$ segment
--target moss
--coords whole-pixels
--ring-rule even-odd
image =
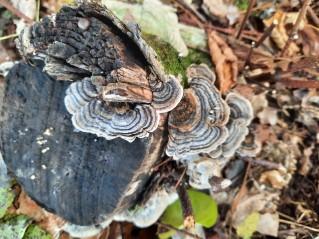
[[[235,5],[240,9],[238,10],[244,11],[242,10],[247,10],[248,6],[249,0],[235,0],[234,5]]]
[[[167,74],[171,74],[176,76],[180,74],[182,77],[182,84],[184,88],[187,86],[187,80],[186,71],[188,67],[192,64],[197,64],[204,63],[211,64],[210,59],[208,54],[190,49],[188,56],[184,57],[179,57],[178,52],[172,47],[167,43],[159,39],[155,36],[143,33],[142,35],[146,42],[153,48],[157,55],[164,68],[164,69]]]

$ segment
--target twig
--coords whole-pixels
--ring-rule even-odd
[[[239,191],[231,207],[231,213],[232,215],[240,201],[244,195],[244,193],[246,190],[246,185],[249,173],[251,166],[251,159],[249,159],[248,164],[243,181],[243,182]]]
[[[294,79],[286,78],[282,78],[279,82],[284,84],[289,87],[296,88],[314,88],[318,89],[319,87],[319,81],[315,80],[305,80],[304,78],[300,79]]]
[[[39,22],[40,18],[40,4],[41,0],[37,0],[37,11],[36,18],[36,22]]]
[[[244,66],[244,67],[248,66],[246,67],[249,68],[250,58],[252,54],[254,48],[256,48],[255,45],[256,47],[256,43],[253,41],[251,44],[251,46],[247,55],[247,57],[245,61]]]
[[[175,185],[175,187],[173,188],[177,189],[183,178],[187,170],[187,166],[185,166],[185,167],[182,174]]]
[[[180,4],[189,11],[193,13],[191,14],[193,14],[199,19],[203,22],[205,22],[205,18],[195,9],[194,9],[187,3],[183,0],[175,0],[176,2]]]
[[[283,213],[277,211],[278,215],[285,218],[290,220],[293,221],[296,219],[294,218],[289,216]]]
[[[280,55],[281,57],[284,56],[291,44],[295,39],[298,39],[298,31],[301,23],[303,19],[304,19],[307,12],[307,10],[311,2],[311,0],[305,0],[301,9],[299,13],[296,21],[292,28],[291,33],[287,41],[283,50]]]
[[[177,189],[177,194],[178,194],[181,205],[182,210],[183,222],[185,229],[190,229],[195,227],[195,224],[194,213],[190,199],[188,194],[183,184],[181,184]]]
[[[3,36],[0,37],[0,41],[6,40],[12,38],[19,36],[19,34],[13,34],[9,35]]]
[[[172,157],[169,157],[162,162],[158,164],[150,169],[151,172],[158,170],[158,168],[165,164],[173,159]]]
[[[16,8],[5,0],[0,0],[0,4],[4,6],[6,8],[11,12],[17,16],[23,19],[29,24],[30,24],[30,25],[34,23],[34,21],[23,13],[18,9]]]
[[[229,28],[225,28],[216,26],[209,24],[203,23],[203,26],[205,30],[214,30],[227,34],[234,34],[235,30],[236,29]],[[253,41],[257,41],[258,40],[257,36],[258,37],[262,36],[262,33],[255,31],[247,30],[243,30],[242,33],[242,38],[248,39]],[[197,25],[192,18],[188,18],[184,17],[180,19],[183,23],[194,26],[198,26]]]
[[[258,41],[256,42],[253,41],[251,44],[251,47],[247,56],[244,66],[245,66],[249,65],[250,61],[250,58],[254,48],[258,48],[264,41],[266,38],[270,36],[273,30],[276,26],[278,24],[278,20],[275,19],[271,25],[266,29],[264,33]]]
[[[319,229],[313,228],[305,225],[299,224],[301,223],[292,222],[287,220],[281,219],[277,220],[282,223],[283,223],[296,226],[302,227],[302,228],[310,230],[310,231],[319,232]]]
[[[278,163],[272,162],[265,160],[259,160],[261,159],[256,160],[251,158],[243,157],[242,159],[245,161],[249,162],[250,161],[252,165],[259,165],[266,166],[266,167],[280,170],[284,170],[284,171],[286,170],[284,166],[283,165]]]
[[[178,0],[174,0],[174,1],[177,5],[180,8],[189,16],[195,21],[198,26],[199,27],[203,29],[204,29],[203,24],[199,18],[193,13],[194,12],[188,9],[182,4]]]
[[[310,6],[307,10],[307,12],[309,16],[312,20],[313,21],[315,26],[318,27],[319,27],[319,19],[316,14]]]
[[[261,38],[256,42],[255,47],[256,48],[260,46],[264,41],[266,38],[270,36],[273,30],[278,24],[278,20],[276,18],[271,25],[267,28]]]
[[[170,225],[165,224],[160,222],[155,223],[159,226],[166,228],[170,230],[173,230],[184,234],[192,238],[197,239],[204,239],[198,236],[188,232],[188,231],[176,228]]]
[[[248,18],[256,1],[257,0],[249,0],[249,3],[248,8],[246,12],[243,20],[240,25],[240,28],[237,34],[236,38],[239,39],[242,33],[242,32],[246,25],[247,21]]]
[[[231,208],[228,213],[227,216],[226,221],[230,221],[229,231],[229,235],[231,235],[232,223],[232,218],[231,218],[237,206],[244,195],[244,193],[246,190],[246,186],[249,173],[251,166],[250,160],[249,162],[248,160],[248,164],[243,181],[240,189],[232,203]]]

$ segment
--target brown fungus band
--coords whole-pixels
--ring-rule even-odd
[[[120,137],[131,142],[137,137],[141,138],[146,137],[157,128],[159,120],[159,114],[172,110],[179,102],[182,96],[182,88],[177,80],[172,76],[165,75],[161,65],[157,60],[153,51],[140,36],[140,30],[135,23],[124,24],[112,13],[105,7],[92,3],[88,3],[75,7],[65,6],[55,15],[45,17],[42,21],[27,28],[22,32],[17,43],[18,48],[22,56],[29,60],[40,59],[45,60],[44,70],[51,76],[61,80],[75,81],[69,87],[65,101],[66,107],[73,116],[72,121],[75,128],[81,131],[92,133],[110,139]]]

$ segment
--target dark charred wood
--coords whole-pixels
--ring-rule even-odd
[[[75,132],[71,120],[71,115],[66,111],[64,103],[65,92],[69,85],[67,81],[57,81],[50,78],[41,68],[31,67],[21,62],[11,70],[0,89],[1,107],[0,127],[1,137],[1,152],[6,163],[26,192],[37,202],[48,210],[75,224],[86,225],[98,223],[107,219],[115,213],[130,207],[138,202],[151,179],[150,169],[158,163],[167,140],[166,130],[161,126],[147,138],[137,139],[131,143],[121,139],[116,139],[109,141],[89,133]]]

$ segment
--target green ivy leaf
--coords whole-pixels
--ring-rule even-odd
[[[28,227],[31,223],[32,219],[24,215],[8,215],[1,219],[0,222],[0,238],[7,238],[22,239]]]
[[[31,224],[27,229],[24,235],[23,239],[52,239],[52,237],[51,235],[47,233],[38,226],[33,224]]]
[[[218,214],[216,201],[206,194],[198,191],[192,190],[187,190],[188,194],[190,198],[194,213],[195,222],[200,224],[205,227],[209,227],[213,226],[216,222]],[[166,209],[162,218],[162,223],[170,225],[174,227],[179,228],[183,225],[182,210],[181,205],[179,200],[177,200]],[[159,236],[162,239],[169,237],[165,237],[164,233],[160,233]]]
[[[247,217],[245,219],[237,228],[237,235],[240,236],[244,238],[250,238],[256,230],[258,225],[259,219],[259,213],[257,212],[253,212]]]

